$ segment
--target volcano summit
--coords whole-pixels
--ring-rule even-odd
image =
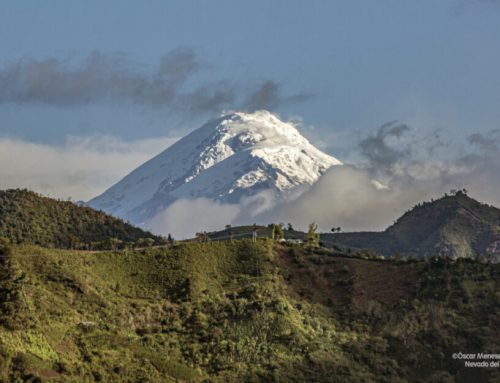
[[[313,184],[328,168],[342,163],[317,149],[304,138],[293,124],[281,121],[278,117],[266,111],[259,111],[252,113],[232,113],[208,122],[136,169],[102,194],[89,202],[90,206],[141,225],[179,199],[208,198],[222,202],[237,203],[242,197],[251,196],[263,190],[272,190],[285,199],[296,187]]]

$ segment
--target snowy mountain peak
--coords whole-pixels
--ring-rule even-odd
[[[88,202],[91,206],[140,224],[146,221],[178,199],[185,198],[193,199],[203,197],[228,202],[237,202],[244,196],[249,196],[263,190],[272,189],[285,197],[288,193],[298,186],[312,184],[331,166],[341,164],[338,160],[318,150],[305,139],[293,124],[281,121],[278,117],[267,111],[259,111],[252,113],[232,113],[211,121],[189,134],[161,153],[136,169],[101,195]]]

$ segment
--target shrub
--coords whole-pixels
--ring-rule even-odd
[[[3,238],[0,237],[0,256],[10,256],[12,252],[9,241],[7,239]]]

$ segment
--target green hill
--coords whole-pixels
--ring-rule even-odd
[[[9,382],[402,382],[492,382],[500,380],[499,368],[465,368],[463,361],[451,358],[454,352],[497,353],[500,347],[499,265],[466,260],[454,262],[442,259],[408,263],[350,258],[337,251],[320,248],[312,252],[297,246],[286,247],[273,244],[270,240],[237,240],[177,245],[172,247],[116,252],[96,252],[47,249],[31,245],[17,245],[0,257],[0,381]]]
[[[160,243],[161,239],[151,234],[104,213],[84,206],[79,206],[72,202],[51,199],[27,190],[12,189],[10,190],[0,191],[0,237],[4,237],[15,243],[32,243],[48,247],[97,249],[106,248],[111,248],[131,242],[152,242]]]
[[[500,209],[489,205],[479,203],[462,192],[458,192],[454,195],[447,195],[435,201],[419,204],[399,218],[395,223],[383,232],[370,232],[327,234],[322,235],[322,239],[325,243],[341,245],[356,248],[370,248],[382,254],[391,256],[396,254],[423,257],[439,255],[455,258],[462,257],[485,256],[494,258],[500,256]]]

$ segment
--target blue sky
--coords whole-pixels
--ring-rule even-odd
[[[0,89],[0,137],[58,148],[68,146],[68,137],[112,137],[113,142],[142,142],[153,137],[164,139],[178,137],[221,112],[215,108],[200,111],[178,107],[199,89],[230,88],[235,101],[224,104],[224,109],[236,109],[265,83],[273,84],[275,94],[268,107],[285,118],[302,118],[304,135],[326,151],[342,159],[354,158],[358,141],[386,122],[396,120],[409,125],[414,133],[424,135],[437,128],[444,132],[441,140],[453,142],[452,149],[458,151],[466,138],[473,133],[492,131],[500,126],[500,2],[494,0],[384,1],[114,1],[27,1],[1,1],[0,24]],[[14,68],[24,62],[40,63],[50,59],[55,60],[58,70],[69,71],[83,67],[93,51],[110,62],[119,61],[120,72],[153,80],[163,57],[179,49],[192,55],[196,68],[182,84],[182,96],[174,103],[164,104],[117,97],[116,93],[98,96],[90,89],[73,103],[65,103],[43,94],[33,98],[18,82],[8,82]]]

